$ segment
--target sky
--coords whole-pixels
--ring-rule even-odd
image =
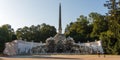
[[[44,23],[48,24],[52,26],[55,26],[56,29],[58,29],[59,12],[59,3],[61,3],[62,11],[62,27],[64,33],[64,30],[67,24],[70,24],[68,23],[76,21],[77,17],[78,19],[80,15],[84,15],[86,16],[92,12],[96,12],[101,14],[104,15],[105,15],[106,12],[107,14],[107,8],[102,5],[107,1],[105,0],[0,0],[0,26],[4,25],[5,24],[10,24],[14,30],[17,30],[19,28],[23,28],[24,26],[28,26],[28,27],[32,25],[36,25]]]

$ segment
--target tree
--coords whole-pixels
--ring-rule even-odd
[[[35,26],[33,25],[29,27],[26,26],[22,28],[20,28],[16,31],[17,37],[17,38],[21,39],[19,38],[26,39],[28,41],[34,40],[36,42],[41,42],[39,41],[45,42],[45,41],[48,37],[53,36],[56,34],[56,30],[54,26],[46,25],[45,23],[40,25]]]
[[[95,39],[99,40],[100,33],[108,30],[108,24],[107,20],[104,19],[105,17],[106,16],[93,12],[89,14],[89,16],[92,22],[93,26],[92,32],[91,35],[91,39],[92,37],[95,41]]]
[[[77,21],[72,23],[69,24],[71,25],[67,25],[65,32],[66,37],[67,36],[70,36],[74,38],[75,42],[79,42],[78,41],[82,42],[86,42],[87,41],[89,37],[89,33],[91,32],[91,29],[89,29],[89,22],[86,16],[81,15],[78,19],[77,17]]]
[[[30,31],[28,27],[26,26],[22,28],[18,28],[18,30],[16,32],[17,38],[20,39],[26,39],[28,40],[32,37],[28,37],[30,33]]]
[[[107,14],[106,18],[108,21],[108,31],[107,32],[101,33],[100,39],[103,41],[103,46],[106,53],[111,54],[120,54],[120,50],[119,52],[120,48],[120,44],[119,46],[120,42],[120,6],[119,8],[118,3],[120,5],[119,1],[120,3],[120,1],[112,0],[108,1],[105,2],[107,3],[103,5],[106,7],[108,7],[109,11]]]
[[[41,31],[41,40],[42,38],[41,42],[42,40],[44,43],[47,38],[52,36],[53,37],[56,33],[56,28],[54,26],[46,25],[44,22],[41,26],[40,33]]]
[[[13,35],[15,35],[13,28],[11,28],[11,25],[7,24],[3,25],[0,27],[0,52],[4,52],[3,51],[5,47],[4,47],[6,42],[11,42],[13,39]]]
[[[100,36],[100,38],[102,41],[102,45],[105,53],[110,54],[118,54],[117,48],[118,48],[117,44],[117,40],[118,39],[114,38],[114,33],[109,30],[106,32],[102,32]]]

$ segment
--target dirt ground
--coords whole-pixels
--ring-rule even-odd
[[[104,58],[104,55],[99,56],[97,55],[31,55],[33,56],[29,55],[31,56],[18,56],[4,57],[0,57],[0,60],[120,60],[120,56],[118,55],[106,55]]]

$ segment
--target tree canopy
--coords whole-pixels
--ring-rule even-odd
[[[5,42],[9,42],[17,38],[16,37],[16,36],[14,31],[12,27],[10,26],[12,25],[6,24],[4,26],[3,24],[0,28],[0,51],[1,53],[4,49]]]
[[[39,41],[45,42],[46,39],[51,36],[53,37],[56,33],[56,30],[54,26],[46,25],[44,22],[43,24],[35,26],[33,25],[29,27],[26,26],[22,28],[19,28],[16,32],[17,38],[20,39],[24,39],[29,41],[33,41],[32,40],[36,42],[41,42]]]

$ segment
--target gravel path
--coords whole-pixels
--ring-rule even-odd
[[[103,55],[99,57],[98,55],[30,55],[28,56],[18,56],[4,57],[0,57],[0,60],[120,60],[120,56],[118,55],[107,55],[105,58]]]

